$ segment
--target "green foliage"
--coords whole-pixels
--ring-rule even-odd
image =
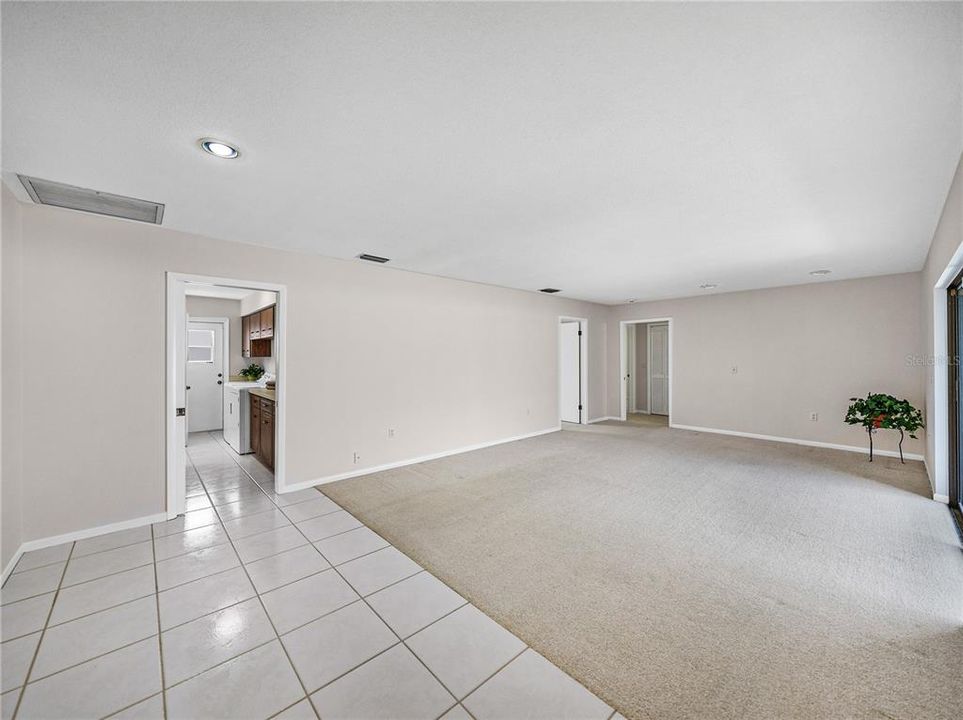
[[[264,375],[265,371],[263,367],[253,363],[240,371],[240,375],[246,378],[250,381],[256,382]]]
[[[849,398],[852,402],[847,411],[845,422],[852,425],[862,425],[869,432],[878,429],[894,429],[908,433],[911,438],[916,438],[915,432],[924,426],[921,412],[904,399],[899,399],[887,394],[870,393],[864,398]]]

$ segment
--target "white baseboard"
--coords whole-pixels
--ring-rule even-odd
[[[611,416],[605,416],[596,418],[587,421],[587,424],[591,424],[610,420],[615,421],[622,421],[621,417]]]
[[[670,424],[670,428],[748,438],[799,445],[854,452],[869,455],[869,447],[862,447],[783,437],[704,427],[676,424]],[[899,457],[898,451],[874,449],[874,455],[889,457]],[[925,460],[922,455],[913,453],[903,453],[904,459],[921,461]]]
[[[290,485],[281,493],[296,491],[346,479],[357,477],[437,459],[507,443],[513,442],[560,431],[561,425],[554,427],[521,435],[454,449],[376,466],[350,471]]]
[[[934,494],[933,496],[933,500],[944,504],[949,504],[949,499],[948,495]]]
[[[18,549],[9,563],[4,569],[0,583],[5,582],[19,560],[24,553],[68,542],[80,540],[168,520],[167,512],[162,512],[155,514],[63,534],[25,542]]]

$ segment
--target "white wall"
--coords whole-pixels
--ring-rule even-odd
[[[247,315],[271,305],[277,304],[277,294],[269,291],[255,291],[243,297],[240,302],[240,308],[242,316]]]
[[[27,204],[3,213],[3,556],[9,558],[11,545],[164,511],[165,270],[282,283],[288,287],[288,481],[297,483],[556,427],[558,415],[557,330],[559,315],[588,317],[588,419],[619,414],[619,320],[673,317],[673,423],[863,447],[864,433],[841,422],[850,395],[887,391],[923,405],[923,370],[905,359],[922,351],[920,273],[610,307],[399,271],[384,267],[224,242],[155,227]],[[51,347],[100,347],[99,354],[80,353],[67,365]],[[944,220],[951,238],[960,216],[949,214]],[[878,446],[895,449],[895,436],[886,433]],[[17,499],[21,494],[22,531],[17,538]],[[907,441],[907,452],[922,452],[922,443]],[[103,322],[78,323],[77,312]],[[819,423],[807,421],[811,410],[821,413]],[[123,357],[123,362],[103,363],[103,357]],[[108,282],[114,293],[99,292]]]
[[[230,374],[235,375],[249,363],[242,355],[241,320],[241,301],[232,299],[197,296],[186,296],[186,306],[188,315],[194,317],[226,317],[230,320],[229,359]]]
[[[842,421],[851,396],[883,391],[907,399],[919,408],[923,403],[923,377],[921,368],[906,359],[918,354],[921,346],[919,272],[899,275],[805,285],[618,306],[610,317],[613,327],[621,320],[672,317],[672,423],[859,447],[866,445],[865,432]],[[609,332],[609,374],[613,381],[619,377],[618,332]],[[610,380],[608,398],[609,415],[619,415],[619,386]],[[876,447],[895,450],[897,435],[881,432]],[[922,453],[923,442],[908,439],[904,444],[905,452]],[[810,411],[819,412],[819,422],[808,421]],[[731,374],[732,365],[738,366],[738,374]]]
[[[945,413],[946,397],[942,392],[937,396],[935,380],[937,372],[946,373],[945,357],[934,357],[936,333],[946,333],[945,317],[939,328],[934,326],[934,288],[956,253],[963,244],[963,156],[961,156],[921,274],[921,323],[923,330],[923,347],[921,352],[925,369],[925,418],[928,427],[935,427],[937,407],[942,404]],[[936,431],[927,434],[926,457],[931,482],[935,494],[944,496],[948,494],[947,466],[944,447],[941,457],[937,458],[936,441]],[[941,300],[946,297],[940,293]]]
[[[22,450],[21,423],[22,400],[20,382],[22,367],[20,314],[22,285],[20,275],[20,262],[22,254],[21,207],[5,185],[2,184],[0,207],[2,214],[2,266],[0,270],[2,281],[2,326],[0,352],[0,396],[2,400],[2,417],[0,421],[0,434],[2,441],[0,456],[0,522],[2,526],[0,533],[0,569],[5,568],[13,557],[23,540],[21,454]]]
[[[24,542],[161,512],[165,503],[165,270],[280,283],[288,286],[287,372],[291,390],[287,400],[288,481],[294,483],[553,428],[558,425],[557,328],[559,315],[588,317],[589,417],[605,415],[605,307],[537,294],[398,271],[390,268],[214,240],[155,227],[28,204],[22,207],[23,229],[22,287],[23,367],[3,380],[23,389],[23,432]],[[79,353],[65,364],[62,353],[49,352],[52,347],[98,347],[99,353]],[[77,311],[106,322],[77,323]],[[103,357],[123,358],[121,363],[103,363]],[[360,453],[360,464],[352,464],[352,452]]]

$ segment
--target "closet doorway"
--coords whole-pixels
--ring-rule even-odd
[[[621,388],[621,420],[643,424],[668,425],[671,412],[671,319],[664,318],[624,321],[620,323]]]

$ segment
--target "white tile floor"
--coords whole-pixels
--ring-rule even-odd
[[[250,457],[238,457],[215,435],[199,434],[189,439],[188,512],[180,519],[26,553],[0,592],[2,639],[2,718],[310,718],[366,720],[370,718],[587,719],[621,718],[607,705],[315,489],[276,496],[271,475]]]

